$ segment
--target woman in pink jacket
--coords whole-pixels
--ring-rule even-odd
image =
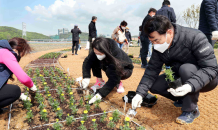
[[[28,98],[23,93],[21,94],[20,86],[8,84],[7,85],[8,79],[12,79],[13,81],[12,74],[13,74],[17,77],[20,82],[29,88],[30,88],[31,91],[35,92],[37,89],[35,85],[33,83],[31,79],[22,69],[18,63],[21,58],[25,55],[30,53],[31,52],[31,48],[25,39],[19,38],[14,38],[8,41],[6,40],[0,40],[0,115],[3,111],[2,108],[9,105],[15,101],[20,98],[21,100],[25,100]]]

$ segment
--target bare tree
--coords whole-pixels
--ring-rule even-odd
[[[194,6],[196,5],[192,5],[192,6],[186,9],[183,14],[183,17],[186,23],[189,27],[197,29],[199,24],[199,19],[200,9],[200,5]]]
[[[182,18],[181,13],[177,14],[176,15],[176,23],[182,26],[182,25],[184,22]]]

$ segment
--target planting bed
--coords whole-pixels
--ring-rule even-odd
[[[50,66],[39,66],[34,68],[30,67],[26,67],[25,71],[32,79],[37,88],[38,89],[36,93],[35,98],[31,98],[31,103],[29,100],[25,101],[21,104],[18,102],[14,103],[13,109],[20,108],[26,111],[26,119],[24,122],[28,124],[25,129],[44,130],[50,129],[62,129],[66,130],[79,129],[85,130],[86,129],[121,129],[125,130],[136,129],[141,129],[139,126],[124,117],[120,111],[116,110],[110,106],[105,107],[106,103],[99,100],[92,105],[88,105],[88,101],[93,97],[92,90],[88,90],[89,94],[85,96],[83,91],[75,81],[75,80],[71,78],[58,67]],[[43,63],[46,59],[48,62],[46,63],[52,63],[59,58],[61,54],[58,55],[54,54],[55,56],[40,58],[30,63],[36,65],[39,63]],[[31,97],[31,93],[27,87],[23,91],[25,94]],[[10,126],[14,126],[13,121],[12,121]],[[11,117],[13,118],[13,112]],[[18,128],[23,130],[24,128]]]

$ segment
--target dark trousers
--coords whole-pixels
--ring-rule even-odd
[[[90,35],[88,40],[90,44],[89,47],[89,55],[91,53],[93,49],[92,48],[92,36],[91,38]]]
[[[102,97],[106,97],[113,89],[115,87],[119,85],[120,84],[120,80],[124,80],[128,78],[132,75],[132,70],[130,69],[125,69],[123,70],[123,74],[118,74],[118,73],[114,65],[111,64],[105,67],[106,69],[102,71],[105,71],[106,75],[108,78],[108,80],[104,86],[98,91],[101,95]],[[98,78],[102,78],[101,68],[97,65],[95,65],[99,63],[96,63],[96,64],[92,66],[93,75]]]
[[[209,42],[212,46],[213,48],[214,46],[214,45],[216,41],[214,40],[212,40],[212,35],[207,35],[205,34]]]
[[[74,53],[74,48],[76,45],[75,54],[77,54],[78,49],[79,45],[79,41],[73,41],[72,52],[73,55]]]
[[[18,99],[19,99],[20,95],[21,95],[21,91],[19,87],[19,86],[7,84],[5,84],[0,90],[0,108],[2,108],[9,105]]]
[[[169,87],[165,79],[166,77],[164,74],[162,76],[161,74],[151,88],[150,91],[155,94],[159,94],[165,97],[174,101],[181,100],[182,100],[183,104],[182,105],[182,111],[192,111],[196,109],[199,96],[199,92],[188,93],[188,94],[182,97],[175,97],[170,93],[167,90]],[[195,65],[191,64],[184,64],[180,67],[179,72],[179,74],[183,85],[190,77],[198,71],[198,69]],[[217,77],[214,79],[208,84],[201,89],[200,92],[207,92],[213,90],[217,85]]]
[[[141,60],[143,65],[147,65],[147,58],[149,47],[150,42],[147,36],[142,36],[140,37],[142,48],[140,50]]]

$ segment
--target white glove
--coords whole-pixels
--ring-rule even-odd
[[[212,34],[212,40],[218,40],[218,31],[213,31]]]
[[[36,90],[37,92],[37,87],[34,85],[29,89],[35,92]]]
[[[95,39],[96,38],[92,38],[92,43]]]
[[[137,107],[141,107],[142,99],[143,99],[141,95],[137,94],[136,93],[136,97],[135,95],[134,98],[132,100],[132,109],[136,109]]]
[[[23,93],[21,93],[20,99],[23,101],[28,100],[32,100],[30,98]]]
[[[102,98],[102,97],[98,92],[89,102],[89,104],[93,104],[96,100],[101,100]]]
[[[83,88],[87,88],[90,82],[90,78],[84,78],[82,81],[82,86]]]
[[[171,88],[167,90],[169,92],[174,96],[176,97],[183,96],[192,91],[192,87],[188,84],[186,84],[182,86],[175,89]]]

